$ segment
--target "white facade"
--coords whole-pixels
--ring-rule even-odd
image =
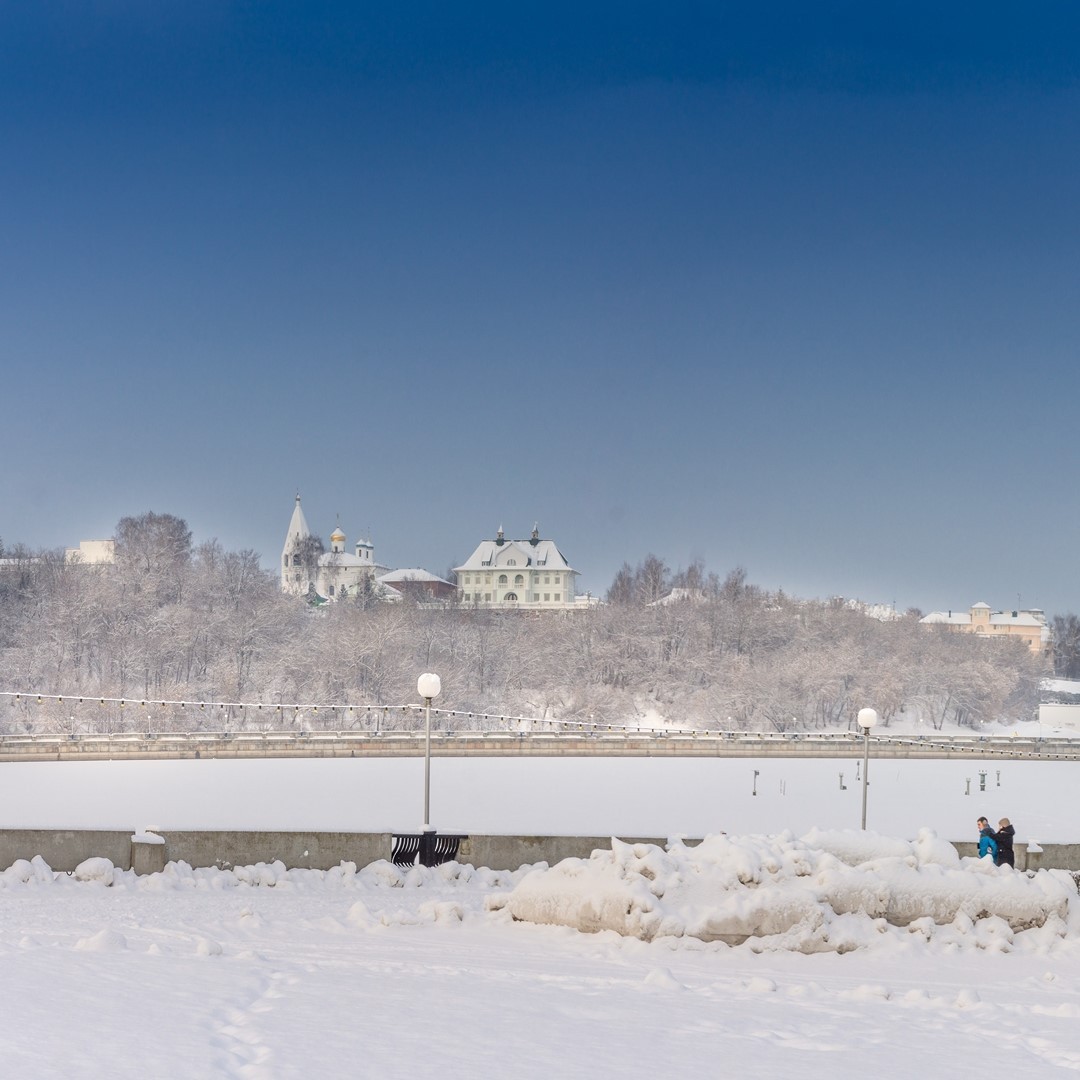
[[[495,540],[483,541],[464,564],[455,568],[460,599],[463,604],[505,610],[563,610],[577,607],[575,600],[575,580],[578,572],[571,567],[553,541],[540,539],[538,530],[535,526],[529,540],[506,540],[502,528],[498,530]]]
[[[313,591],[317,598],[325,600],[346,599],[375,578],[375,572],[386,569],[375,564],[373,544],[368,540],[357,540],[353,554],[345,551],[346,536],[339,526],[330,536],[330,550],[320,552],[318,542],[306,523],[298,493],[283,548],[281,567],[281,582],[283,591],[296,595],[307,595]]]
[[[112,538],[103,540],[81,540],[78,548],[66,548],[65,553],[65,562],[77,562],[84,565],[112,564],[115,560],[115,542]]]

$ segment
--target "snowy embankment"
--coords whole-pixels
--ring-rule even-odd
[[[592,858],[501,873],[462,865],[401,869],[385,862],[320,871],[265,864],[221,870],[170,863],[162,873],[139,877],[100,858],[86,860],[75,874],[54,873],[39,857],[0,871],[1,1061],[12,1078],[216,1080],[237,1077],[383,1077],[405,1072],[419,1080],[454,1080],[489,1074],[521,1080],[709,1073],[832,1080],[839,1075],[872,1075],[884,1080],[963,1073],[976,1060],[982,1080],[1042,1080],[1049,1070],[1080,1068],[1080,925],[1071,877],[1045,872],[1029,876],[964,859],[928,833],[914,843],[851,832],[788,837],[715,837],[697,848],[613,846]],[[514,920],[541,899],[574,926],[600,928],[581,916],[588,899],[621,929],[593,934]],[[630,917],[657,930],[651,942],[624,935]]]
[[[648,941],[665,938],[750,946],[754,951],[845,952],[879,943],[883,935],[898,931],[911,940],[941,939],[1006,952],[1023,934],[1031,946],[1043,949],[1072,931],[1080,937],[1080,903],[1073,875],[1063,871],[1018,872],[985,859],[960,858],[955,848],[925,828],[913,842],[861,832],[814,830],[800,840],[790,836],[711,836],[693,847],[675,839],[665,847],[612,840],[611,850],[596,850],[590,859],[566,859],[551,868],[544,863],[509,873],[451,863],[435,869],[399,868],[383,860],[359,870],[349,862],[327,872],[288,868],[279,862],[246,867],[193,869],[185,863],[169,863],[164,872],[140,878],[102,858],[87,859],[73,873],[74,882],[137,890],[225,890],[246,886],[292,889],[346,889],[360,894],[349,917],[354,923],[371,920],[363,896],[387,889],[442,884],[468,888],[490,915],[508,914],[514,921],[565,926],[585,932],[610,931]],[[0,891],[70,882],[39,858],[18,861],[0,874]],[[464,910],[458,904],[444,901],[409,918],[462,919]]]
[[[813,831],[806,838],[714,835],[693,848],[676,842],[663,848],[647,844],[629,845],[613,839],[611,851],[596,851],[589,860],[573,859],[529,873],[506,898],[493,898],[492,906],[505,907],[516,920],[568,926],[587,931],[609,930],[645,940],[686,937],[735,945],[752,942],[755,949],[846,952],[870,944],[894,928],[929,939],[946,927],[949,938],[987,948],[1007,949],[1021,932],[1040,931],[1031,935],[1041,946],[1065,935],[1077,888],[1070,874],[1056,870],[1025,874],[994,866],[989,859],[961,859],[952,845],[939,840],[931,830],[922,830],[914,843],[860,833]]]

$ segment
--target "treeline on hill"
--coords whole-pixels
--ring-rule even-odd
[[[480,713],[621,722],[648,714],[709,729],[801,731],[852,727],[858,709],[870,704],[886,723],[911,711],[934,727],[1033,717],[1047,663],[1017,643],[992,642],[919,625],[914,614],[883,622],[841,602],[803,601],[750,585],[741,569],[721,578],[698,564],[675,575],[655,556],[618,572],[603,605],[567,613],[497,613],[464,606],[341,602],[314,609],[301,599],[282,595],[277,575],[263,570],[253,551],[228,552],[214,540],[195,546],[186,523],[172,515],[148,513],[119,522],[114,565],[68,563],[60,552],[7,551],[0,576],[0,691],[100,698],[336,705],[395,705],[415,700],[416,675],[431,669],[442,677],[441,706]],[[144,725],[145,712],[24,701],[20,707],[2,706],[0,730],[89,730]],[[192,709],[153,721],[163,726],[241,727],[267,721],[267,714],[229,710],[224,717]],[[318,726],[310,709],[290,722]]]

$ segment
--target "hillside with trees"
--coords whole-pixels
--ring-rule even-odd
[[[285,596],[253,551],[227,552],[215,541],[195,545],[185,522],[171,515],[147,513],[118,523],[114,565],[68,563],[60,552],[8,552],[0,578],[0,690],[74,698],[325,705],[394,705],[415,700],[415,676],[426,669],[440,672],[444,690],[440,706],[478,713],[632,723],[645,716],[704,728],[792,732],[852,728],[858,709],[872,703],[886,727],[898,717],[916,715],[930,728],[976,727],[987,721],[1032,719],[1049,663],[1015,642],[992,642],[919,624],[914,613],[883,621],[848,603],[802,600],[754,587],[740,568],[721,578],[699,564],[673,574],[657,555],[619,570],[602,605],[567,613],[524,614],[488,611],[466,606],[341,602],[314,609],[302,599]],[[113,707],[76,709],[67,703],[4,708],[2,730],[115,729],[144,722]],[[166,713],[170,723],[240,726],[254,722],[251,712],[231,708],[222,716]],[[291,722],[313,723],[310,711]]]

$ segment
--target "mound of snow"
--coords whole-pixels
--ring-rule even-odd
[[[93,952],[118,952],[126,950],[128,946],[126,938],[121,932],[106,927],[92,936],[79,939],[74,946],[75,950]]]
[[[646,940],[667,937],[688,937],[736,945],[754,939],[771,948],[848,951],[877,936],[882,926],[907,927],[928,936],[933,927],[948,924],[970,934],[977,947],[1009,947],[1014,932],[1065,920],[1074,889],[1068,875],[1045,871],[1026,876],[979,859],[962,859],[928,829],[912,842],[865,833],[812,833],[800,841],[790,836],[711,836],[694,848],[676,842],[666,849],[647,844],[629,845],[613,839],[611,851],[595,851],[590,859],[568,859],[550,868],[538,868],[522,878],[501,904],[515,920],[570,926],[586,932],[608,930]]]
[[[74,869],[74,876],[77,881],[84,882],[99,882],[110,887],[114,883],[115,869],[114,865],[109,859],[101,857],[94,857],[83,861]]]

